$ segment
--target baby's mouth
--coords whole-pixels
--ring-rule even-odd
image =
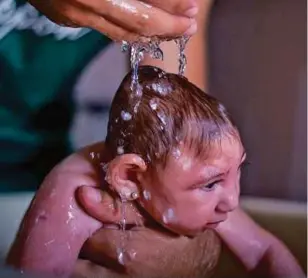
[[[224,221],[225,220],[219,220],[221,221],[211,222],[207,223],[206,228],[208,228],[215,229],[218,225]]]

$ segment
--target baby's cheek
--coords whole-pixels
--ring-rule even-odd
[[[185,221],[185,225],[189,225],[194,226],[197,230],[197,228],[201,228],[209,222],[213,221],[215,208],[215,204],[212,202],[205,203],[203,202],[196,202],[190,206],[187,206],[183,214],[183,224]]]

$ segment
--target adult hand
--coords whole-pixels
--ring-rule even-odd
[[[105,225],[106,224],[119,224],[123,219],[122,209],[121,206],[125,206],[125,212],[126,224],[135,224],[144,225],[144,219],[142,215],[136,210],[132,204],[128,202],[122,203],[119,201],[116,202],[108,193],[101,190],[100,188],[88,186],[80,186],[77,191],[76,197],[83,210],[90,216],[94,218]]]
[[[118,249],[123,239],[123,234],[121,230],[109,227],[104,227],[95,232],[85,243],[82,248],[80,255],[81,259],[76,262],[74,273],[77,277],[123,277],[122,273],[128,273],[135,277],[149,277],[155,273],[155,277],[178,277],[180,273],[183,277],[187,277],[196,271],[201,271],[205,266],[209,267],[207,271],[210,271],[213,266],[215,266],[220,252],[220,246],[218,238],[212,230],[208,230],[197,237],[191,238],[184,236],[178,236],[168,232],[155,223],[147,222],[147,226],[139,226],[133,227],[127,232],[129,236],[125,242],[126,258],[128,258],[124,266],[118,263]],[[107,196],[97,188],[84,186],[78,189],[77,196],[81,205],[88,214],[104,223],[109,222],[117,222],[121,220],[121,214],[113,213],[114,214],[107,213],[109,201]],[[197,256],[202,248],[206,248],[202,261],[202,265],[186,261],[187,256]],[[128,206],[126,210],[126,216],[127,224],[131,223],[134,224],[134,211]],[[119,274],[114,273],[116,269]]]
[[[59,24],[71,27],[86,27],[94,29],[102,33],[116,41],[135,41],[142,38],[155,36],[161,38],[166,38],[170,39],[184,35],[193,35],[197,29],[197,24],[195,19],[198,9],[196,0],[173,0],[169,1],[163,0],[65,0],[29,0],[29,2],[50,19]]]

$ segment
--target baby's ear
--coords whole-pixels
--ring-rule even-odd
[[[147,167],[143,159],[139,155],[133,154],[125,154],[117,157],[109,163],[108,168],[106,174],[106,180],[112,190],[114,190],[120,197],[124,201],[136,200],[139,196],[139,175],[146,171]]]

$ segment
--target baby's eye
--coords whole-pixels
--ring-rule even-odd
[[[220,181],[216,181],[211,183],[210,183],[202,187],[202,190],[209,192],[209,191],[213,191],[218,185]]]

